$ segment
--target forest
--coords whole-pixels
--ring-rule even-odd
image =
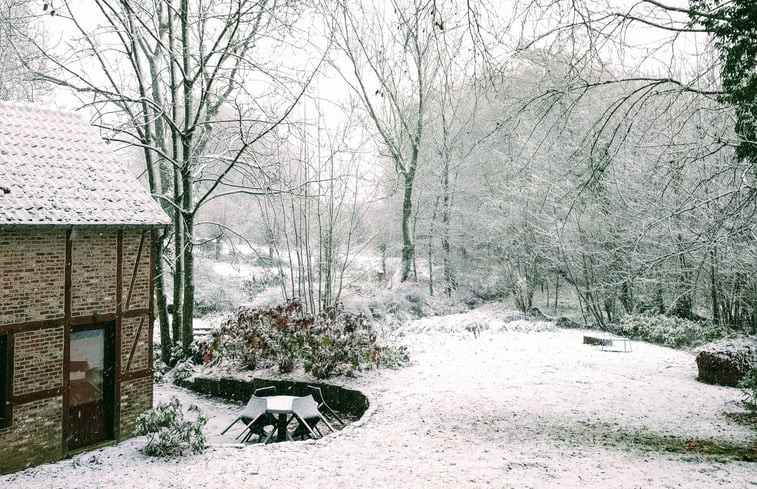
[[[654,313],[711,323],[751,334],[757,333],[757,42],[757,10],[751,0],[629,1],[417,0],[213,0],[1,0],[0,5],[0,100],[41,103],[84,112],[152,193],[174,224],[156,236],[156,302],[164,359],[172,342],[190,349],[198,295],[208,283],[197,279],[197,256],[247,250],[255,253],[253,262],[274,270],[266,279],[313,314],[333,306],[367,282],[378,288],[397,288],[411,282],[426,294],[468,304],[509,297],[524,313],[536,306],[549,309],[568,296],[575,298],[582,321],[605,328],[629,314]],[[352,271],[365,256],[377,257],[380,265],[359,280]]]

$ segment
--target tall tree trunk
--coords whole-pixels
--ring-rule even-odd
[[[433,243],[435,227],[435,223],[439,204],[439,200],[438,196],[435,200],[431,219],[429,232],[428,243],[428,261],[429,283],[429,295],[432,296],[434,295],[433,283]]]
[[[183,352],[188,355],[193,339],[193,312],[194,292],[193,269],[193,225],[194,215],[192,211],[193,204],[191,162],[196,156],[192,151],[192,142],[195,128],[193,124],[193,79],[187,76],[191,71],[191,62],[189,28],[189,0],[181,0],[179,19],[181,27],[182,66],[184,75],[182,79],[183,111],[183,130],[181,135],[182,153],[181,180],[181,205],[182,213],[181,220],[184,226],[181,235],[183,239],[183,248],[182,252],[183,272],[182,323],[181,327]]]
[[[185,221],[185,229],[186,241],[184,249],[184,272],[183,281],[184,287],[182,315],[183,319],[182,330],[182,347],[185,354],[188,354],[193,340],[193,317],[194,295],[195,289],[193,271],[194,270],[193,263],[193,242],[192,237],[194,216],[190,214]]]
[[[384,243],[378,246],[381,253],[381,276],[382,280],[387,278],[387,245]]]
[[[183,266],[184,232],[184,221],[180,211],[174,208],[173,213],[174,235],[174,247],[173,251],[174,255],[173,292],[172,329],[173,339],[174,343],[180,343],[183,329],[182,320],[183,282],[184,277]],[[176,171],[174,177],[174,202],[181,203],[181,184],[179,172]]]
[[[409,277],[414,258],[414,247],[411,232],[412,201],[413,193],[413,187],[415,172],[415,167],[413,163],[404,176],[404,186],[402,216],[402,221],[401,225],[403,245],[401,259],[401,281],[405,282]],[[415,150],[416,155],[415,158],[417,161],[417,150]]]
[[[446,154],[444,158],[442,177],[442,211],[441,215],[442,225],[442,230],[441,243],[443,258],[443,277],[445,290],[445,294],[450,298],[456,287],[456,281],[452,265],[450,239],[450,215],[451,203],[449,179],[449,158]]]
[[[710,263],[711,287],[710,287],[712,306],[712,312],[713,322],[717,324],[720,322],[720,308],[718,298],[717,268],[717,249],[715,245],[713,245],[710,250]]]
[[[179,210],[175,206],[171,211],[173,216],[174,234],[174,247],[173,252],[174,256],[172,328],[173,344],[180,344],[182,328],[182,297],[183,271],[182,266],[183,220]],[[181,104],[179,92],[179,85],[177,77],[177,65],[178,60],[175,31],[176,24],[175,8],[167,8],[168,23],[170,60],[169,65],[169,74],[171,105],[171,116],[173,121],[179,121],[179,108]],[[171,156],[174,163],[180,161],[179,147],[180,135],[179,128],[172,124],[170,126]],[[181,189],[179,171],[177,167],[172,167],[173,203],[178,207],[181,201]]]
[[[167,310],[167,300],[165,292],[164,275],[163,277],[164,269],[162,254],[165,231],[157,231],[153,233],[153,253],[155,257],[155,284],[156,306],[159,323],[160,336],[161,356],[162,360],[166,364],[170,363],[171,342],[170,327]]]
[[[560,277],[559,274],[556,275],[555,284],[554,306],[554,308],[555,314],[558,310],[558,301],[559,285],[559,281]]]

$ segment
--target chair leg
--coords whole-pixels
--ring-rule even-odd
[[[332,432],[336,431],[334,429],[327,419],[323,416],[321,416],[321,419],[331,432]]]
[[[298,422],[306,428],[313,438],[314,439],[318,439],[319,437],[311,426],[303,419],[299,417],[297,417]]]
[[[329,414],[335,418],[339,423],[343,425],[345,424],[343,420],[328,406],[324,404],[324,406],[323,406]]]
[[[223,435],[238,421],[239,421],[240,418],[237,418],[221,432],[221,435]]]
[[[274,434],[276,433],[278,428],[274,425],[274,426],[270,433],[268,434],[263,442],[263,444],[267,444],[270,443],[271,439],[272,439]]]

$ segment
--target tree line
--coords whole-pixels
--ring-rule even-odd
[[[43,101],[63,92],[89,113],[108,139],[128,147],[134,166],[174,224],[156,238],[156,293],[164,359],[175,342],[187,350],[193,338],[194,247],[215,239],[267,243],[267,263],[279,267],[283,296],[298,297],[314,312],[339,301],[351,261],[365,246],[385,256],[381,278],[390,284],[418,280],[427,285],[429,294],[475,295],[482,299],[512,295],[528,310],[537,290],[554,306],[568,287],[577,295],[586,320],[605,326],[628,312],[651,311],[691,318],[705,317],[746,330],[757,329],[757,231],[755,224],[757,45],[750,33],[757,14],[749,1],[692,0],[687,8],[646,0],[631,5],[584,1],[514,2],[506,8],[492,1],[392,0],[388,2],[249,0],[96,0],[79,2],[3,0],[0,16],[0,99]],[[323,95],[329,84],[343,88],[338,94]]]

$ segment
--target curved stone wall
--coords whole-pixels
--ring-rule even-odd
[[[199,393],[205,394],[231,401],[245,402],[251,397],[255,390],[262,387],[275,386],[278,394],[300,396],[308,395],[307,386],[312,385],[320,387],[326,403],[337,413],[344,414],[354,420],[360,419],[369,407],[369,402],[366,396],[359,391],[329,384],[310,382],[302,382],[282,380],[273,380],[256,378],[252,380],[244,380],[232,378],[218,378],[197,377],[176,382],[177,384]]]

